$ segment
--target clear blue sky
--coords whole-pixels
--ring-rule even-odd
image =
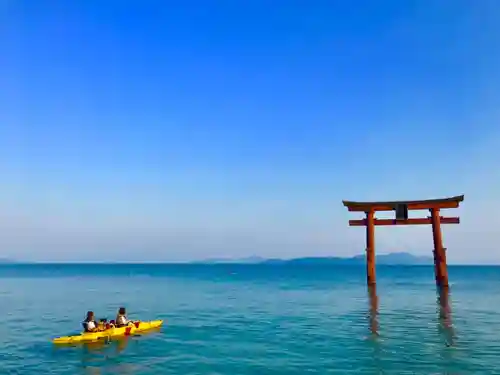
[[[444,237],[451,262],[500,261],[498,207],[500,147],[500,3],[494,0],[322,1],[147,1],[36,1],[6,0],[0,6],[0,256],[43,260],[181,260],[214,257],[330,255],[353,255],[364,251],[364,229],[347,227],[348,216],[340,200],[417,199],[466,193],[461,226],[446,227]],[[384,228],[377,231],[378,252],[403,251],[431,255],[432,242],[430,228]],[[489,217],[489,224],[481,228],[479,217]]]

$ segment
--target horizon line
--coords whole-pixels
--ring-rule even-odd
[[[195,265],[216,266],[233,265],[256,266],[281,266],[289,264],[286,260],[282,263],[269,263],[265,261],[260,262],[228,261],[214,262],[209,260],[193,261],[100,261],[96,260],[94,261],[10,261],[0,262],[0,266],[13,265],[11,266],[20,265]],[[434,267],[433,263],[426,264],[418,263],[382,263],[375,266],[386,267]],[[500,267],[500,262],[496,263],[448,263],[448,266],[483,267]],[[335,264],[329,263],[313,263],[295,263],[292,265],[305,266],[335,266]],[[339,266],[364,267],[366,263],[352,263],[350,264],[339,264]]]

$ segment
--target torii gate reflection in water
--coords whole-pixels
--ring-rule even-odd
[[[446,250],[443,246],[441,228],[441,224],[460,224],[460,217],[444,217],[440,216],[440,209],[458,208],[460,203],[464,200],[464,195],[449,198],[413,201],[364,202],[343,201],[344,206],[351,212],[365,212],[367,218],[358,220],[349,220],[349,226],[366,226],[366,246],[367,284],[373,287],[376,283],[375,260],[375,226],[412,225],[416,225],[431,224],[433,232],[435,275],[436,285],[441,288],[449,288],[446,254]],[[408,210],[430,210],[430,216],[425,218],[408,218]],[[395,211],[396,215],[395,219],[376,219],[374,213],[378,211]]]

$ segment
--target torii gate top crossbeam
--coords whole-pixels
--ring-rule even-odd
[[[343,201],[343,205],[348,208],[348,211],[355,212],[382,211],[394,211],[398,205],[406,205],[409,210],[425,210],[433,208],[441,209],[454,208],[458,208],[460,203],[464,200],[464,194],[459,196],[456,196],[447,198],[423,200],[403,201],[390,201],[368,202]]]

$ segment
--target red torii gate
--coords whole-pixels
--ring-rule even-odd
[[[443,246],[441,228],[441,224],[460,224],[460,217],[444,217],[440,216],[440,209],[458,208],[460,203],[464,200],[464,195],[447,198],[426,200],[403,201],[369,202],[363,202],[343,201],[344,206],[351,212],[366,212],[366,219],[354,220],[349,220],[349,226],[366,226],[366,248],[367,270],[367,281],[368,285],[376,285],[375,258],[375,243],[374,238],[375,230],[375,226],[412,225],[416,225],[431,224],[433,232],[435,273],[436,284],[441,287],[449,287],[446,257],[446,250]],[[408,218],[408,210],[429,210],[431,215],[425,218]],[[378,211],[395,211],[396,215],[396,219],[376,219],[374,213]]]

